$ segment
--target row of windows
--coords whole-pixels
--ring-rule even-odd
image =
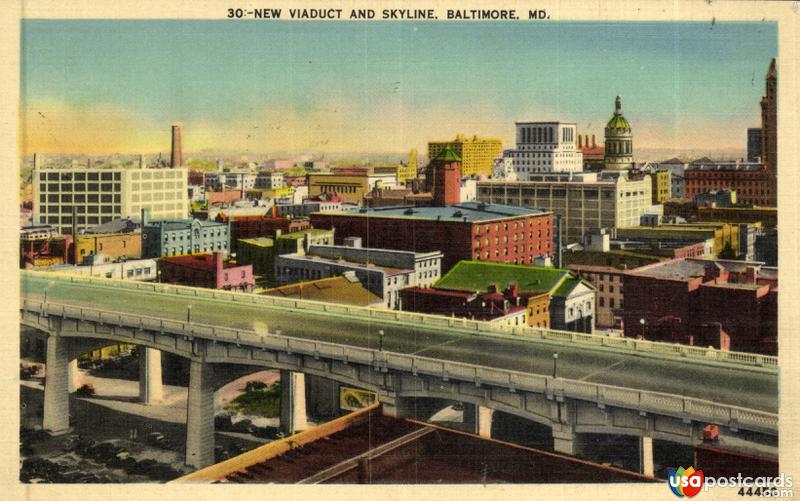
[[[140,183],[136,182],[132,183],[132,189],[134,192],[143,191],[149,191],[154,190],[158,191],[165,190],[174,190],[176,189],[183,190],[184,186],[183,182],[179,181],[175,182],[168,181],[166,182],[146,182]]]
[[[42,194],[38,197],[41,204],[47,203],[51,204],[66,203],[121,203],[121,194],[95,194],[60,194],[47,194],[49,195]]]
[[[80,216],[76,218],[76,223],[80,225],[95,225],[109,222],[113,220],[113,216],[101,216],[103,217],[95,216]],[[61,218],[61,222],[59,223],[59,216],[48,216],[46,219],[47,224],[61,225],[72,225],[72,217],[65,217]],[[44,221],[45,217],[40,220]]]
[[[610,298],[608,307],[611,308],[616,308],[615,304],[615,300],[614,298]],[[605,304],[604,297],[599,297],[598,302],[599,300],[599,307],[605,307]],[[623,301],[624,300],[620,299],[618,305],[619,308],[623,308]]]
[[[227,242],[217,242],[216,247],[214,244],[206,245],[195,244],[193,251],[195,253],[219,251],[227,250]],[[172,256],[183,255],[191,251],[193,247],[185,246],[173,246],[171,247],[164,247],[162,254],[164,256]]]
[[[41,172],[39,178],[40,181],[70,181],[74,180],[79,181],[97,181],[101,180],[106,181],[121,181],[121,172],[46,172],[48,173]]]
[[[130,278],[134,277],[134,275],[138,277],[143,275],[148,276],[151,274],[151,267],[143,267],[145,268],[128,269],[126,273],[127,277]]]
[[[502,230],[508,230],[510,227],[514,229],[523,228],[525,227],[525,221],[516,221],[512,223],[503,223]],[[535,218],[537,219],[528,219],[528,227],[531,228],[538,227],[547,222],[543,219]],[[476,226],[476,234],[480,235],[482,231],[488,233],[492,227],[492,225]],[[494,231],[500,231],[500,224],[496,222],[493,226]]]
[[[319,189],[324,192],[345,193],[356,193],[360,187],[352,186],[330,185],[319,185]]]
[[[39,188],[40,192],[53,192],[64,193],[87,192],[107,192],[116,191],[118,192],[122,189],[120,183],[93,183],[63,183],[60,185],[57,183],[40,183]]]
[[[521,233],[513,235],[513,241],[516,242],[519,240],[524,240],[527,235],[523,232]],[[490,238],[485,238],[482,243],[486,246],[490,245]],[[506,234],[502,238],[502,243],[506,243],[509,242],[509,238]],[[500,237],[494,237],[494,244],[496,245],[500,243]],[[476,237],[475,241],[476,245],[480,245],[481,237]],[[529,239],[533,239],[535,233],[531,232],[527,234]],[[537,230],[537,237],[540,238],[542,237],[542,230]],[[545,235],[548,239],[550,233],[548,228]]]
[[[506,256],[510,253],[515,254],[518,252],[525,252],[525,246],[513,246],[513,248],[502,248],[502,255]],[[539,242],[535,247],[535,250],[540,253],[549,248],[549,245]],[[474,252],[478,259],[480,259],[481,251],[483,248],[479,247],[475,247]],[[489,259],[491,251],[486,249],[483,254],[485,259]],[[499,257],[501,253],[501,249],[494,249],[494,257]],[[534,252],[534,245],[528,247],[528,252]]]
[[[131,177],[133,180],[166,179],[181,178],[185,175],[185,171],[179,171],[171,169],[156,169],[152,170],[147,170],[142,172],[138,171],[131,172]]]
[[[100,213],[107,214],[115,213],[117,214],[121,214],[121,205],[89,205],[87,206],[74,206],[75,212],[78,214],[85,214],[83,213],[96,214]],[[45,214],[72,214],[73,206],[66,205],[58,206],[50,206],[44,205],[40,207],[40,213]]]

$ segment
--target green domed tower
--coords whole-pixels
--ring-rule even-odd
[[[617,96],[615,102],[615,110],[613,115],[607,124],[605,130],[605,155],[604,159],[605,169],[612,170],[625,170],[633,168],[632,143],[632,136],[631,125],[622,114],[621,105],[621,97]]]

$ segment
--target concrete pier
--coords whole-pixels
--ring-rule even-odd
[[[156,349],[142,347],[139,360],[139,400],[148,405],[160,403],[163,399],[163,388],[161,358],[161,352]]]
[[[280,370],[281,384],[281,399],[280,422],[281,429],[285,435],[291,435],[298,431],[302,431],[308,427],[306,411],[305,384],[305,374],[294,372],[286,370]]]
[[[190,377],[188,394],[187,411],[186,465],[201,469],[214,463],[214,394],[212,376],[212,367],[204,362],[192,360],[190,364]]]

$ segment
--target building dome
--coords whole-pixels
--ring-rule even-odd
[[[608,122],[605,129],[631,129],[631,125],[627,120],[622,114],[621,107],[621,100],[620,96],[617,96],[615,102],[615,109],[614,114]]]
[[[618,95],[615,100],[615,107],[614,114],[608,122],[605,129],[604,162],[605,169],[610,170],[627,170],[633,167],[632,129],[630,124],[622,114],[621,103],[621,99]]]

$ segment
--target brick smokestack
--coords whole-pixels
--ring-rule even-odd
[[[224,285],[223,274],[224,264],[223,257],[223,253],[220,251],[213,252],[213,257],[215,268],[215,274],[216,288],[220,288]]]
[[[182,160],[182,124],[177,123],[172,125],[172,138],[171,161],[171,168],[181,167],[183,163]]]

